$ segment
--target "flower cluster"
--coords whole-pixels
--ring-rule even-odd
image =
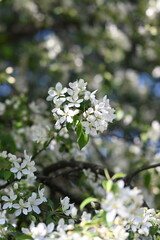
[[[50,238],[50,233],[52,232],[54,228],[54,224],[52,223],[47,226],[45,226],[47,225],[43,223],[39,223],[36,227],[35,224],[32,222],[29,228],[30,229],[24,228],[22,228],[22,232],[25,234],[30,235],[34,238],[32,239],[38,240],[43,239],[41,240],[46,239],[50,239],[49,236]]]
[[[40,214],[41,210],[40,211],[39,205],[47,201],[45,197],[44,196],[44,188],[38,189],[38,193],[32,191],[32,195],[30,192],[28,188],[30,185],[30,183],[33,187],[35,182],[36,176],[35,177],[34,173],[36,170],[35,166],[35,162],[33,161],[31,156],[27,155],[26,151],[24,151],[24,155],[23,159],[5,151],[4,151],[0,153],[0,157],[4,159],[9,166],[11,175],[12,174],[14,174],[14,179],[13,183],[10,183],[8,188],[5,188],[1,193],[1,197],[0,220],[0,224],[5,224],[6,220],[6,213],[8,213],[11,209],[16,217],[23,213],[25,215],[33,211],[34,212],[38,214]],[[10,178],[10,173],[9,176]]]
[[[29,176],[31,179],[31,177],[35,178],[34,173],[36,170],[35,166],[35,162],[33,161],[31,156],[27,155],[26,151],[24,151],[24,159],[20,158],[20,157],[18,158],[17,156],[10,153],[6,154],[8,153],[6,151],[2,151],[4,152],[0,153],[0,157],[7,158],[8,158],[8,160],[11,164],[10,172],[14,173],[16,179],[17,178],[19,180],[24,176]]]
[[[38,207],[43,201],[44,203],[44,198],[40,197],[42,196],[37,196],[37,193],[33,192],[31,196],[30,196],[26,202],[22,201],[24,200],[22,199],[21,198],[17,204],[13,204],[13,208],[15,208],[16,209],[15,216],[19,216],[22,213],[26,215],[30,212],[32,211],[38,214],[40,214],[40,212],[41,212],[39,207]],[[46,202],[46,199],[45,200]]]
[[[140,190],[136,189],[137,188],[131,189],[128,187],[124,188],[124,183],[123,181],[119,181],[117,184],[118,186],[118,190],[115,195],[114,191],[113,193],[112,191],[107,194],[106,199],[102,202],[101,207],[107,212],[107,216],[106,217],[108,222],[113,222],[117,214],[122,218],[127,219],[130,217],[131,217],[136,214],[137,209],[142,206],[143,200],[141,193],[140,195]]]
[[[81,79],[69,84],[69,88],[63,88],[62,84],[58,82],[54,88],[50,88],[48,92],[49,96],[47,98],[48,101],[52,101],[54,105],[52,111],[55,121],[56,121],[55,126],[59,130],[66,126],[67,123],[73,123],[74,119],[74,116],[78,116],[78,118],[82,123],[82,125],[86,133],[95,136],[101,132],[103,132],[108,128],[108,123],[112,121],[115,117],[114,113],[114,109],[110,107],[109,100],[106,95],[102,100],[97,100],[95,95],[97,91],[91,92],[86,89],[87,83],[82,79]]]
[[[29,228],[22,228],[22,232],[30,236],[35,240],[49,240],[56,239],[75,240],[79,239],[86,240],[104,240],[102,239],[111,240],[125,240],[130,239],[134,240],[143,239],[148,239],[150,232],[151,227],[154,227],[155,231],[152,235],[156,240],[156,234],[158,234],[160,221],[158,215],[153,209],[147,209],[141,207],[142,201],[142,197],[139,190],[125,187],[123,181],[119,181],[116,183],[112,183],[113,188],[106,195],[106,199],[104,198],[100,200],[97,199],[101,207],[99,210],[92,209],[92,214],[85,211],[82,212],[80,216],[77,214],[78,223],[73,219],[64,218],[60,218],[57,224],[52,222],[48,226],[44,223],[38,223],[37,227],[33,222],[32,222]],[[71,213],[74,207],[74,204],[70,204],[70,199],[66,197],[60,200],[61,202],[63,212],[68,216],[72,216]],[[118,197],[124,195],[122,200]],[[126,210],[128,205],[128,211]]]
[[[3,195],[1,199],[2,201],[2,209],[4,210],[1,214],[2,216],[3,217],[4,217],[7,209],[13,209],[16,217],[23,213],[25,215],[29,214],[28,213],[33,211],[34,212],[38,214],[40,214],[41,211],[40,210],[39,205],[46,201],[46,199],[44,196],[44,189],[38,190],[38,195],[36,192],[32,192],[32,195],[28,197],[22,196],[22,193],[20,193],[14,189],[16,191],[14,192],[12,188],[7,191],[6,190],[6,195]],[[5,222],[3,219],[3,218],[1,218],[1,224],[4,224]]]
[[[67,214],[67,216],[70,215],[73,217],[75,217],[77,213],[77,209],[75,208],[74,203],[71,204],[69,203],[70,201],[69,197],[66,196],[65,198],[60,200],[62,207],[62,209],[66,216]]]

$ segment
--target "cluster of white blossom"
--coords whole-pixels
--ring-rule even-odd
[[[40,125],[33,125],[30,127],[26,127],[28,128],[24,129],[26,132],[26,136],[31,140],[34,142],[40,143],[44,143],[46,140],[47,142],[48,136],[46,127],[43,127],[43,126],[39,124]]]
[[[116,194],[113,192],[109,192],[106,197],[106,198],[101,205],[102,209],[104,209],[107,213],[107,221],[110,222],[114,221],[114,220],[117,215],[117,214],[122,218],[127,219],[135,215],[138,208],[142,206],[143,200],[143,198],[141,194],[140,195],[140,190],[133,188],[135,189],[131,189],[128,187],[124,188],[124,182],[122,181],[120,181],[116,184],[118,184],[118,190]]]
[[[12,189],[7,193],[9,194],[2,196],[2,199],[4,203],[2,207],[4,209],[15,209],[15,216],[18,216],[23,213],[25,215],[29,214],[28,213],[33,211],[34,212],[38,214],[41,212],[39,207],[38,206],[44,202],[46,201],[46,199],[43,195],[43,189],[39,190],[38,193],[32,192],[32,195],[24,200],[23,201],[22,196],[18,196],[18,192],[17,194],[14,193]]]
[[[39,205],[47,201],[45,197],[44,196],[44,188],[38,189],[38,193],[32,191],[32,195],[28,189],[28,187],[31,183],[33,187],[35,182],[36,176],[35,177],[34,173],[36,170],[35,166],[35,162],[33,161],[31,156],[27,155],[26,151],[24,151],[24,155],[23,159],[5,151],[4,151],[0,153],[0,157],[7,161],[5,162],[10,164],[10,172],[14,174],[14,179],[13,183],[10,183],[8,188],[4,188],[3,192],[1,194],[1,207],[3,210],[3,212],[0,208],[0,224],[4,224],[5,222],[5,217],[6,211],[11,209],[14,210],[14,214],[16,217],[23,213],[24,214],[26,215],[32,211],[38,214],[40,214],[41,210],[40,211]]]
[[[39,187],[37,191],[35,190],[36,178],[35,173],[36,169],[34,160],[24,150],[24,157],[19,157],[3,150],[0,154],[4,161],[6,178],[0,180],[0,185],[3,189],[0,193],[0,238],[6,236],[11,230],[11,226],[16,228],[16,221],[21,214],[28,215],[26,220],[30,220],[30,213],[35,214],[41,214],[36,220],[36,225],[33,221],[29,228],[22,228],[22,233],[30,236],[35,240],[51,240],[55,239],[62,240],[104,240],[126,240],[155,239],[160,232],[160,215],[153,209],[142,208],[143,200],[140,189],[125,187],[123,181],[113,182],[111,178],[107,182],[104,177],[92,173],[89,169],[83,171],[86,178],[85,184],[92,188],[96,198],[86,199],[85,204],[91,203],[92,208],[91,213],[84,211],[80,213],[74,203],[70,203],[70,199],[67,196],[60,200],[61,207],[53,213],[53,215],[57,213],[56,220],[46,213],[41,212],[40,206],[43,202],[47,202],[44,192],[44,188]],[[68,88],[63,88],[62,83],[57,83],[55,88],[50,88],[47,100],[53,102],[54,106],[52,111],[55,122],[55,126],[57,130],[54,134],[55,138],[50,143],[48,147],[53,156],[53,149],[55,158],[68,160],[73,158],[81,161],[86,159],[86,150],[79,151],[77,142],[76,144],[70,138],[68,130],[71,126],[75,129],[80,122],[86,133],[94,136],[106,130],[109,123],[115,118],[114,109],[110,106],[109,101],[106,96],[101,100],[97,100],[95,95],[97,91],[91,92],[86,89],[87,83],[80,79],[70,84]],[[39,105],[33,102],[29,105],[30,117],[26,110],[23,111],[23,119],[32,122],[29,126],[21,125],[17,127],[20,133],[29,139],[35,142],[44,144],[48,139],[51,126],[47,113],[45,115],[46,106],[42,101]],[[12,101],[6,101],[4,105],[0,104],[0,116],[7,110],[4,108],[14,105],[15,113],[21,104],[20,100],[15,99]],[[151,131],[147,133],[148,138],[155,140],[159,140],[159,123],[154,120]],[[141,156],[141,150],[138,142],[129,146],[129,152],[136,153],[136,156]],[[115,156],[120,160],[122,158],[124,163],[124,155],[126,146],[123,148],[124,143],[121,143]],[[60,152],[62,138],[67,142],[65,149]],[[43,221],[44,214],[48,225],[42,222],[38,223],[38,221]],[[156,137],[152,137],[152,133],[156,133]],[[94,200],[99,203],[94,204]],[[22,235],[23,240],[26,237]],[[0,176],[4,176],[2,172]],[[22,140],[21,145],[24,145]],[[7,180],[11,177],[11,180]]]
[[[7,151],[2,151],[4,152],[0,153],[0,157],[3,157],[4,159],[8,158],[8,160],[11,164],[10,172],[14,173],[15,178],[19,180],[24,176],[29,176],[30,178],[33,177],[34,179],[34,173],[36,170],[35,166],[35,162],[33,161],[31,156],[27,155],[26,151],[24,151],[24,157],[23,159],[14,155],[10,153],[7,154]]]
[[[41,99],[39,99],[30,103],[29,104],[22,112],[21,100],[14,98],[10,100],[8,98],[5,102],[8,111],[10,111],[10,108],[14,109],[14,114],[16,111],[21,112],[22,120],[26,122],[27,120],[27,124],[22,124],[22,122],[16,127],[18,128],[13,128],[11,134],[15,142],[16,146],[18,150],[22,151],[24,144],[29,151],[32,152],[34,148],[34,146],[33,142],[39,143],[42,144],[48,140],[50,128],[51,128],[51,124],[48,117],[47,107],[46,102]],[[19,117],[17,113],[15,119]]]
[[[47,107],[46,103],[41,100],[36,101],[38,102],[32,102],[29,104],[29,108],[31,111],[31,116],[33,123],[34,124],[30,127],[24,128],[24,132],[29,140],[39,143],[43,143],[48,140],[48,133],[50,129],[50,124],[49,119],[44,117],[42,114],[42,113],[45,115],[47,108]]]
[[[73,123],[74,119],[74,116],[78,116],[79,119],[82,123],[82,125],[86,133],[95,136],[99,133],[104,131],[108,128],[108,123],[112,121],[115,117],[114,113],[114,109],[110,107],[109,100],[106,95],[102,100],[97,100],[95,95],[97,91],[91,92],[86,89],[87,83],[82,79],[81,79],[69,84],[69,88],[63,88],[62,84],[59,81],[54,88],[50,88],[48,92],[49,96],[47,98],[48,101],[53,101],[54,107],[52,110],[53,115],[56,122],[55,125],[56,129],[61,129],[66,126],[67,123]]]
[[[75,217],[77,214],[77,210],[75,206],[74,207],[74,203],[71,204],[70,201],[69,197],[66,196],[65,198],[60,200],[62,207],[62,209],[66,216],[67,214],[67,216],[70,215],[73,217]]]
[[[153,227],[157,228],[154,235],[153,233],[153,238],[156,239],[156,235],[160,230],[160,223],[159,214],[156,213],[154,209],[141,208],[143,198],[139,190],[134,188],[124,187],[124,181],[119,181],[116,183],[111,182],[114,186],[115,183],[114,189],[107,192],[106,197],[99,200],[97,199],[101,207],[98,211],[93,208],[92,214],[82,210],[81,216],[77,214],[77,210],[74,206],[74,204],[70,204],[70,199],[66,197],[60,200],[62,206],[62,210],[67,216],[71,216],[73,218],[60,218],[57,224],[53,223],[47,225],[44,223],[38,223],[37,227],[33,221],[29,228],[22,228],[22,232],[30,236],[35,240],[51,240],[55,239],[62,240],[75,240],[79,239],[86,240],[121,240],[130,239],[137,240],[142,238],[149,239],[150,233],[150,228]],[[76,223],[76,216],[78,220],[78,223]],[[133,237],[129,234],[132,233]]]
[[[147,236],[149,235],[149,231],[150,227],[154,225],[158,225],[160,224],[160,220],[158,216],[156,216],[156,213],[154,209],[150,209],[140,208],[138,211],[137,215],[133,217],[134,216],[130,216],[127,222],[126,229],[135,233],[137,232],[138,234],[142,235]]]

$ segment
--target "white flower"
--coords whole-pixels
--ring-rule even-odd
[[[63,218],[61,218],[58,222],[57,231],[62,231],[62,232],[68,229],[67,223],[66,225],[65,222]]]
[[[69,197],[66,196],[65,198],[60,200],[62,207],[62,209],[64,212],[69,208],[70,204],[69,205],[70,200]]]
[[[95,95],[97,91],[96,89],[95,91],[91,92],[90,91],[86,91],[84,97],[85,100],[91,100],[93,102],[95,99]]]
[[[46,128],[41,125],[34,125],[30,128],[29,129],[30,139],[31,137],[32,141],[39,143],[39,142],[44,143],[46,140],[47,142],[48,137]]]
[[[58,115],[62,115],[62,116],[59,120],[60,124],[63,124],[65,122],[72,123],[73,121],[73,116],[77,114],[78,113],[78,109],[76,112],[76,110],[74,111],[70,109],[69,108],[66,104],[64,107],[64,111],[63,111],[59,109],[57,112]]]
[[[6,220],[6,216],[4,215],[6,215],[6,211],[5,210],[3,211],[2,212],[1,205],[0,203],[0,225],[1,225],[5,224]]]
[[[80,103],[83,102],[83,99],[79,99],[78,96],[79,95],[74,95],[71,97],[67,97],[67,99],[70,103],[69,102],[68,107],[75,107],[79,108],[80,107]]]
[[[102,202],[101,206],[106,212],[106,218],[108,222],[113,222],[117,214],[118,215],[125,219],[129,219],[130,217],[135,215],[137,211],[137,209],[139,209],[143,202],[142,194],[141,196],[140,194],[140,190],[134,189],[129,189],[128,187],[124,187],[124,182],[122,181],[118,181],[117,183],[119,190],[115,195],[113,192],[109,192],[106,197],[106,200]]]
[[[69,87],[74,90],[78,88],[78,81],[76,81],[72,83],[72,82],[69,83]]]
[[[57,141],[54,139],[50,142],[49,147],[49,149],[53,151],[54,150],[55,150],[57,145]]]
[[[160,139],[160,123],[157,121],[153,121],[151,125],[151,128],[149,130],[147,134],[150,139],[155,142],[158,141],[159,137]]]
[[[75,208],[74,204],[71,204],[69,203],[70,201],[69,197],[66,196],[65,198],[60,200],[62,207],[62,209],[66,216],[67,214],[67,216],[70,215],[73,217],[75,217],[77,213],[77,209]]]
[[[7,155],[7,151],[4,151],[0,153],[0,157],[5,158],[7,158],[8,154]]]
[[[54,225],[55,224],[51,223],[47,226],[43,223],[39,223],[36,227],[35,224],[32,222],[29,228],[30,229],[24,228],[22,228],[22,232],[25,234],[30,235],[36,240],[43,240],[45,236],[46,237],[49,233],[50,235],[54,229]],[[45,238],[46,240],[51,238]]]
[[[31,197],[28,198],[28,202],[29,206],[28,208],[28,212],[31,212],[32,210],[38,214],[40,214],[41,211],[40,210],[38,206],[39,205],[43,202],[42,201],[40,198],[37,198],[37,195],[34,191],[31,196]]]
[[[94,127],[92,122],[84,121],[82,123],[83,128],[84,126],[85,131],[87,134],[91,134],[92,136],[96,136],[97,134],[97,132],[95,128]]]
[[[67,88],[63,88],[61,83],[59,82],[58,82],[55,87],[55,91],[53,88],[50,88],[48,92],[49,96],[47,97],[47,101],[52,101],[53,99],[53,98],[57,97],[57,98],[61,96],[65,96],[63,95],[67,92]]]
[[[3,209],[12,208],[13,204],[13,201],[16,200],[17,196],[17,195],[14,194],[13,190],[10,190],[8,194],[9,196],[10,197],[6,196],[2,196],[2,200],[6,202],[3,206]]]
[[[28,163],[27,161],[27,166],[29,173],[28,173],[30,177],[33,177],[34,175],[35,170],[36,172],[35,162],[33,161],[29,161]]]
[[[59,99],[55,98],[54,97],[54,101],[53,101],[55,105],[53,110],[51,111],[54,113],[58,111],[63,103],[66,101],[66,98],[57,98]]]
[[[142,235],[148,236],[149,234],[150,227],[154,224],[150,223],[156,219],[156,218],[152,216],[152,214],[156,214],[151,210],[151,212],[149,208],[149,212],[144,209],[140,208],[139,210],[140,211],[136,213],[138,214],[134,216],[129,218],[128,223],[126,226],[127,231],[128,230],[130,229],[134,232],[137,232]]]
[[[115,238],[113,239],[116,240],[123,240],[127,239],[127,238],[129,235],[130,234],[126,232],[123,226],[115,226],[117,227],[113,229],[113,233]]]
[[[5,216],[4,211],[2,211],[4,212],[0,211],[0,225],[6,224],[5,223]]]
[[[86,90],[87,82],[86,83],[83,79],[79,79],[78,84],[79,93],[80,92],[82,92]]]
[[[10,153],[8,153],[9,161],[13,163],[18,162],[19,163],[23,160],[20,158],[18,158],[14,155]]]
[[[70,214],[73,218],[74,217],[77,215],[77,210],[74,205],[75,204],[69,204],[69,209],[65,211],[65,215],[69,216]]]
[[[90,222],[91,220],[91,214],[86,212],[87,211],[84,211],[81,217],[81,221],[84,222]]]
[[[90,107],[90,108],[87,109],[83,114],[83,115],[86,119],[89,115],[94,113],[94,109]]]
[[[65,138],[69,138],[68,129],[65,127],[63,127],[59,132],[59,136],[63,136]]]
[[[41,201],[43,202],[47,202],[47,200],[44,196],[45,189],[43,187],[42,189],[38,189],[38,193]]]
[[[15,214],[15,216],[18,216],[22,213],[26,215],[28,214],[28,210],[27,209],[29,206],[28,202],[24,202],[22,198],[21,200],[20,198],[19,203],[13,204],[13,208],[15,208],[16,209]]]
[[[27,162],[28,161],[24,160],[23,161],[20,165],[18,162],[14,162],[14,167],[9,170],[14,173],[15,173],[15,174],[17,178],[17,179],[21,179],[23,175],[25,175],[29,174],[29,170],[26,168]]]

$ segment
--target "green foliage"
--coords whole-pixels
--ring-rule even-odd
[[[93,197],[89,197],[87,198],[82,202],[80,206],[80,210],[83,210],[85,206],[89,204],[94,202],[98,202],[98,199],[97,199]]]
[[[31,240],[29,239],[33,240],[33,238],[31,236],[24,234],[23,235],[18,233],[19,232],[12,232],[10,235],[14,237],[15,240]]]
[[[84,129],[83,128],[82,123],[79,121],[76,127],[77,142],[80,148],[81,149],[86,146],[89,140],[89,135],[85,133]]]

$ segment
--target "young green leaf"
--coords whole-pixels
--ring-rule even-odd
[[[113,180],[121,178],[124,178],[126,175],[122,173],[116,173],[112,178]]]
[[[81,149],[86,146],[89,140],[89,135],[85,133],[85,132],[82,126],[81,122],[80,121],[77,125],[76,132],[77,138],[77,142],[80,148]]]
[[[86,198],[83,202],[82,202],[80,206],[80,210],[84,210],[82,209],[87,205],[92,202],[98,202],[98,199],[91,197]]]
[[[33,238],[31,236],[27,235],[22,235],[18,237],[17,236],[16,240],[33,240]]]

